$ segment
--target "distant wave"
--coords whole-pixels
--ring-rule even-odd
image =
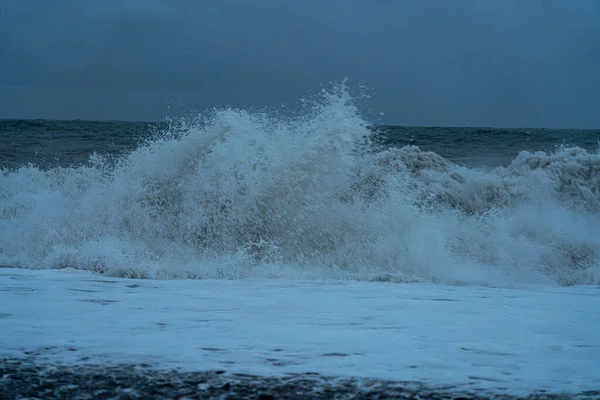
[[[342,85],[323,93],[304,113],[290,120],[236,109],[219,109],[193,123],[170,127],[114,163],[94,154],[85,166],[44,170],[29,166],[0,174],[0,265],[28,268],[73,268],[90,270],[109,275],[148,278],[330,278],[499,285],[538,283],[567,285],[600,283],[600,153],[568,146],[549,153],[522,152],[507,166],[486,172],[454,164],[439,155],[413,146],[379,150],[369,144],[371,132]]]

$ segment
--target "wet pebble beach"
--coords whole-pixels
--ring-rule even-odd
[[[2,359],[0,363],[0,399],[165,399],[255,399],[259,400],[282,399],[428,399],[526,399],[530,400],[561,399],[600,399],[600,391],[568,394],[538,392],[522,397],[499,393],[491,393],[472,391],[467,388],[427,386],[421,383],[384,381],[380,380],[329,377],[311,373],[286,375],[282,377],[265,377],[242,374],[231,374],[226,371],[185,372],[176,370],[168,371],[155,370],[146,364],[109,366],[94,365],[62,366],[36,363],[30,360]]]

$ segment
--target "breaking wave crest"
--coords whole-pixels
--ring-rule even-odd
[[[114,163],[96,154],[83,166],[45,170],[30,166],[0,174],[0,265],[27,268],[77,268],[117,276],[148,278],[334,278],[500,285],[538,283],[569,285],[600,284],[600,155],[575,147],[558,149],[551,154],[522,152],[509,166],[486,171],[456,165],[436,154],[411,146],[381,150],[369,144],[371,132],[343,86],[335,86],[295,118],[279,118],[271,114],[232,109],[217,110],[193,122],[173,126]]]

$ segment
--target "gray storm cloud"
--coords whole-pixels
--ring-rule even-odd
[[[366,84],[374,95],[367,106],[383,123],[413,125],[564,127],[600,127],[600,3],[595,0],[467,1],[374,0],[234,1],[135,0],[107,2],[6,0],[0,4],[0,118],[126,119],[131,120],[160,119],[170,114],[226,104],[260,107],[297,104],[297,100],[332,80],[349,79],[350,85]]]

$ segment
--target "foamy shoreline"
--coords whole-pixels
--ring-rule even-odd
[[[579,393],[600,388],[597,365],[600,354],[600,342],[597,337],[600,305],[600,286],[574,287],[536,286],[517,289],[457,286],[327,281],[249,280],[231,281],[181,280],[140,280],[108,278],[81,271],[67,271],[3,269],[0,273],[0,358],[11,360],[27,359],[40,366],[65,366],[66,370],[84,371],[93,363],[99,370],[126,365],[147,364],[151,369],[178,370],[182,373],[223,370],[230,374],[249,374],[278,382],[285,376],[312,373],[360,380],[421,382],[424,387],[445,387],[525,397],[532,393]]]

